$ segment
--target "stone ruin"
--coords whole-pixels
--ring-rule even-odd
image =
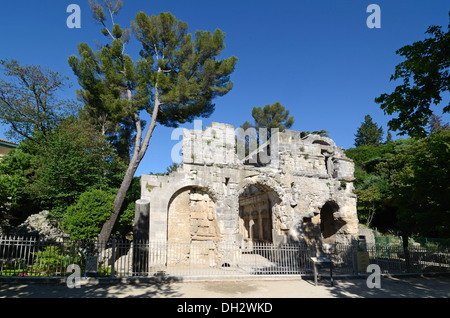
[[[272,134],[263,151],[259,148],[246,156],[237,150],[242,143],[233,126],[220,123],[213,123],[205,129],[183,130],[183,138],[181,143],[182,163],[175,171],[166,176],[141,175],[141,200],[137,201],[135,220],[135,238],[158,242],[180,242],[192,244],[227,242],[242,245],[263,242],[278,244],[295,243],[348,244],[358,239],[358,223],[356,205],[356,197],[353,192],[354,162],[345,155],[343,148],[337,147],[332,139],[313,134],[302,138],[300,132],[289,130]]]

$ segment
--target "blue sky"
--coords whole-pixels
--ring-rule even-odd
[[[220,29],[226,33],[224,57],[235,55],[239,59],[232,77],[234,89],[225,96],[215,100],[216,110],[209,118],[203,119],[203,125],[209,125],[213,120],[238,126],[247,120],[251,121],[251,111],[253,107],[279,102],[290,110],[295,119],[293,129],[301,131],[326,129],[339,147],[348,148],[353,146],[355,133],[367,113],[386,131],[388,119],[373,99],[381,94],[392,91],[395,86],[389,79],[396,65],[403,60],[394,52],[405,45],[424,39],[426,29],[431,25],[441,25],[446,29],[449,19],[450,1],[446,0],[369,0],[323,0],[319,1],[293,0],[264,1],[246,0],[174,0],[156,1],[124,0],[124,8],[115,21],[125,28],[140,10],[150,15],[168,11],[189,24],[190,31]],[[40,64],[67,76],[73,85],[62,92],[64,98],[74,98],[78,83],[67,62],[69,56],[77,53],[77,44],[84,41],[94,48],[94,41],[104,40],[99,27],[92,19],[87,0],[18,0],[2,2],[0,9],[0,27],[3,32],[0,48],[0,58],[13,58],[24,64]],[[171,149],[179,141],[171,139],[172,128],[156,127],[149,149],[138,170],[136,175],[165,171],[166,167],[171,164]],[[67,6],[74,3],[81,7],[81,29],[70,29],[66,26]],[[366,26],[367,6],[373,3],[381,7],[381,29],[371,29]],[[139,51],[139,43],[132,38],[126,52],[136,59]],[[4,138],[5,126],[0,128],[0,138]],[[193,123],[182,126],[192,130]]]

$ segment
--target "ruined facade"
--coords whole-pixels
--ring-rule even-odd
[[[265,151],[253,152],[243,159],[237,150],[240,144],[234,127],[226,124],[214,123],[204,130],[184,130],[181,150],[183,157],[182,165],[168,176],[141,175],[141,201],[136,213],[136,224],[142,239],[148,237],[151,241],[186,242],[193,246],[198,243],[230,242],[249,245],[253,242],[266,242],[278,244],[297,242],[349,243],[358,237],[358,222],[356,208],[356,197],[353,193],[354,164],[330,138],[313,135],[301,138],[300,132],[288,130],[278,133],[273,133]]]

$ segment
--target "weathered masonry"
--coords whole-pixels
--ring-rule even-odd
[[[253,153],[244,160],[240,159],[236,150],[238,145],[234,126],[214,122],[204,130],[184,130],[182,145],[183,163],[177,170],[166,176],[145,175],[141,177],[141,196],[136,214],[135,224],[138,238],[161,242],[186,242],[192,244],[216,244],[220,242],[247,244],[254,242],[268,242],[277,244],[298,242],[335,244],[340,243],[349,243],[358,237],[358,222],[356,208],[356,197],[353,193],[354,164],[330,138],[313,135],[301,138],[299,132],[288,130],[271,136],[268,152]],[[259,157],[264,159],[250,164],[248,158]]]

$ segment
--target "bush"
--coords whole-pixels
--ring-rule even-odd
[[[58,272],[65,272],[68,265],[73,263],[80,264],[81,262],[81,258],[78,254],[76,250],[63,250],[57,246],[48,246],[42,251],[33,254],[37,257],[32,267],[31,273],[28,274],[31,276],[42,275],[46,275],[50,276]]]
[[[103,225],[109,218],[113,210],[113,205],[115,197],[115,193],[110,191],[96,190],[85,192],[81,194],[77,202],[69,207],[66,214],[63,219],[62,224],[63,230],[70,235],[71,239],[78,240],[91,240],[98,236]]]
[[[62,221],[62,230],[71,236],[69,237],[74,240],[92,240],[97,237],[104,223],[110,218],[113,208],[114,201],[117,191],[113,190],[106,191],[102,190],[95,190],[82,193],[75,204],[69,206]],[[132,230],[132,223],[135,211],[135,201],[140,193],[140,189],[139,178],[134,179],[131,189],[127,192],[127,197],[124,203],[118,220],[116,224],[114,233],[123,236],[129,234]]]

